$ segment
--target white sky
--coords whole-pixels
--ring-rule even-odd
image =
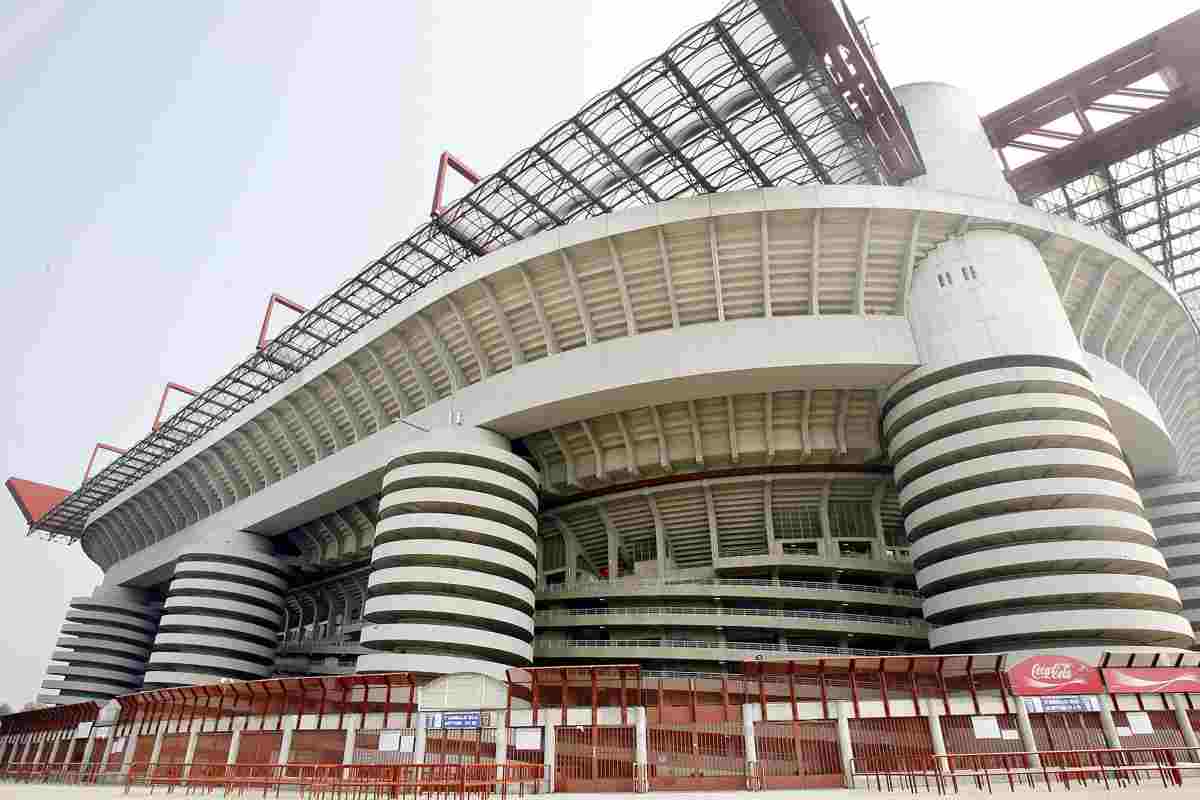
[[[437,155],[446,148],[485,175],[722,5],[711,0],[516,0],[512,2],[345,2],[310,0],[276,3],[0,2],[0,289],[0,373],[12,376],[0,399],[1,479],[11,475],[76,488],[93,443],[133,444],[149,428],[161,388],[169,379],[201,389],[251,351],[267,297],[273,290],[310,305],[426,218]],[[1192,1],[1151,0],[1132,6],[1093,0],[1009,0],[1003,4],[951,0],[855,0],[852,11],[867,24],[891,85],[926,79],[956,83],[974,91],[981,113],[992,110],[1192,10]],[[0,699],[18,707],[36,695],[70,596],[89,594],[102,575],[78,548],[28,539],[16,505],[0,499]]]

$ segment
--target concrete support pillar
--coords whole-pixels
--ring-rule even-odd
[[[356,747],[357,731],[357,720],[352,719],[347,721],[345,728],[345,742],[342,763],[348,765],[354,763],[354,752]]]
[[[290,753],[294,732],[298,722],[298,718],[294,717],[284,719],[282,727],[282,734],[279,754],[278,763],[287,763],[290,757]]]
[[[755,734],[755,722],[759,720],[761,713],[761,708],[758,704],[747,703],[742,706],[743,735],[746,758],[747,789],[756,790],[763,788],[760,783],[761,776],[758,769],[757,746]]]
[[[1011,697],[1015,705],[1019,733],[1021,738],[1023,750],[1030,753],[1035,753],[1039,750],[1026,706],[1022,697]],[[1034,755],[1030,757],[1030,766],[1034,768],[1042,768],[1040,756]]]
[[[93,735],[89,733],[83,752],[81,759],[81,766],[87,766],[91,761],[94,750],[95,740]]]
[[[351,719],[346,722],[345,729],[345,739],[342,762],[347,768],[354,763],[354,757],[356,745],[358,722],[357,720]],[[343,771],[343,779],[348,779],[350,776],[349,768]]]
[[[854,788],[853,775],[853,750],[849,722],[852,710],[847,702],[837,702],[835,711],[837,718],[837,740],[844,775],[847,788]]]
[[[150,763],[156,763],[160,758],[162,746],[165,734],[165,728],[160,726],[156,733],[152,748],[151,754],[149,759]]]
[[[496,731],[495,736],[496,750],[495,759],[497,780],[503,780],[504,776],[504,765],[507,761],[508,739],[508,725],[507,714],[504,712],[497,712]]]
[[[137,739],[136,735],[130,734],[125,737],[123,754],[120,770],[120,775],[127,775],[131,768],[136,750]]]
[[[1176,722],[1181,731],[1186,746],[1190,748],[1200,748],[1200,739],[1191,725],[1185,696],[1181,694],[1172,694],[1168,696],[1175,715]]]
[[[198,744],[199,732],[197,729],[190,732],[185,756],[184,763],[189,765],[193,762]],[[183,771],[183,777],[187,778],[190,771],[190,766],[186,766]]]
[[[420,712],[416,714],[415,724],[416,722],[415,732],[414,751],[413,762],[419,764],[424,763],[425,759],[426,745],[426,721],[424,712]]]
[[[1111,749],[1121,749],[1122,745],[1108,703],[1107,697],[1101,695],[1100,700],[1100,718],[1107,747]]]
[[[555,791],[556,738],[555,727],[552,723],[547,712],[542,712],[545,716],[543,723],[543,765],[544,769],[543,784],[543,792],[549,794]],[[645,709],[641,708],[641,714],[644,722]],[[635,743],[638,736],[635,735]],[[642,728],[644,732],[644,723]]]
[[[109,728],[107,732],[108,734],[105,739],[104,747],[100,759],[101,771],[106,769],[112,750],[115,745],[116,736],[114,728]]]
[[[227,757],[227,765],[231,765],[236,764],[240,748],[240,743],[244,722],[243,718],[235,720],[232,728],[230,745]]]
[[[634,763],[635,791],[642,792],[648,791],[648,746],[647,715],[645,706],[640,706],[632,709],[634,715],[635,735],[635,744]]]
[[[930,704],[927,710],[926,718],[930,731],[933,752],[938,771],[948,771],[948,765],[947,752],[942,727],[940,721],[940,713]]]

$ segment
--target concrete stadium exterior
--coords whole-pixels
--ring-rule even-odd
[[[926,167],[903,186],[854,184],[767,188],[678,198],[571,222],[483,254],[394,307],[96,509],[87,520],[81,547],[106,573],[93,595],[72,600],[39,702],[105,701],[136,690],[271,677],[359,672],[482,673],[502,680],[509,666],[635,662],[653,668],[714,673],[750,657],[1067,651],[1086,658],[1109,648],[1190,650],[1200,612],[1198,437],[1197,328],[1170,285],[1143,257],[1097,230],[1017,203],[965,91],[937,83],[897,88]]]

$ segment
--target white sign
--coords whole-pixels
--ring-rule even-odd
[[[1002,738],[1006,740],[1016,740],[1020,739],[1018,730],[1002,730]]]
[[[1060,713],[1100,711],[1100,702],[1098,697],[1087,695],[1059,695],[1057,696],[1031,697],[1022,698],[1027,711],[1033,713]]]
[[[1133,735],[1129,727],[1119,726],[1116,729],[1118,737],[1127,737]]]
[[[415,743],[416,737],[413,735],[402,735],[400,741],[400,752],[407,753],[411,753],[415,752]]]
[[[1144,712],[1127,712],[1126,715],[1132,735],[1147,734],[1152,734],[1154,731],[1152,723],[1148,713]]]
[[[400,749],[402,734],[400,731],[383,731],[379,734],[378,745],[378,751],[396,751]]]
[[[540,728],[514,728],[512,731],[512,748],[519,750],[541,750],[542,744]]]
[[[972,716],[972,722],[974,733],[976,739],[1001,739],[1002,735],[996,716]]]
[[[78,725],[74,738],[81,739],[85,739],[89,737],[93,726],[93,722],[83,722]]]
[[[111,753],[119,753],[123,752],[125,745],[126,740],[125,737],[121,737],[114,739],[112,748]]]

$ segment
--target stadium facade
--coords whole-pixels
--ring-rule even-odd
[[[80,545],[105,574],[94,594],[71,601],[39,702],[103,701],[135,691],[282,676],[391,672],[505,676],[508,667],[608,663],[713,674],[751,658],[1064,651],[1086,658],[1110,649],[1180,652],[1192,648],[1200,607],[1200,448],[1197,327],[1168,274],[1111,230],[1019,202],[967,91],[940,83],[889,88],[858,30],[830,4],[740,0],[691,32],[446,208],[289,327],[73,493],[10,480],[33,529]]]

